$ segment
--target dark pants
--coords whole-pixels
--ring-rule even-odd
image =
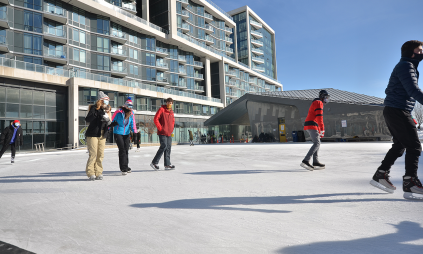
[[[408,111],[390,107],[384,107],[383,113],[387,126],[393,138],[394,143],[391,148],[387,153],[381,165],[378,169],[389,172],[391,167],[395,162],[397,158],[401,157],[406,150],[405,163],[405,176],[413,176],[417,177],[418,162],[422,149],[418,136],[416,127],[411,115]]]
[[[14,159],[16,151],[15,143],[11,143],[13,144],[4,144],[2,150],[0,152],[0,158],[2,157],[5,152],[8,148],[10,145],[11,149],[11,155]]]
[[[156,154],[156,155],[153,160],[152,163],[157,165],[158,164],[160,159],[164,152],[164,166],[169,166],[171,165],[170,161],[170,157],[172,141],[172,137],[170,136],[159,135],[160,147]]]
[[[128,165],[129,164],[128,153],[130,140],[130,136],[128,135],[124,135],[114,134],[114,137],[119,150],[119,162],[120,170],[123,172],[127,172],[129,168]]]

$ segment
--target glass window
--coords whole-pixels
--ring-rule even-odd
[[[6,98],[6,89],[5,87],[1,88],[3,87],[0,87],[0,102],[5,102]]]
[[[56,117],[57,113],[56,111],[56,107],[46,107],[46,119],[54,119],[58,118]]]
[[[74,22],[81,23],[79,24],[85,25],[85,11],[78,8],[74,7],[72,15],[72,19]]]
[[[32,90],[21,89],[20,94],[20,102],[23,104],[31,104],[33,103],[32,96],[32,92],[33,94]]]
[[[44,92],[39,91],[35,91],[33,92],[34,104],[39,105],[45,105],[45,101]]]
[[[42,37],[37,35],[24,33],[24,53],[32,54],[37,55],[42,55]]]
[[[4,103],[0,103],[0,117],[5,117],[6,108],[6,104]],[[0,131],[2,131],[1,129]]]
[[[7,91],[7,102],[10,103],[19,103],[19,89],[12,88],[8,88]]]
[[[110,71],[110,57],[108,56],[101,55],[97,55],[97,69],[101,70]]]
[[[110,52],[109,47],[109,39],[107,38],[97,37],[97,51],[108,53]]]
[[[32,116],[33,106],[31,105],[21,105],[20,108],[21,106],[20,113],[20,117],[23,118],[32,118]]]
[[[46,105],[49,106],[56,106],[56,95],[55,93],[47,92],[45,94],[46,101]]]
[[[7,103],[9,104],[5,104],[7,105],[6,112],[6,117],[17,118],[19,118],[19,104],[13,104]]]
[[[97,18],[97,33],[106,34],[108,35],[110,32],[110,22],[108,18],[98,15]]]
[[[45,117],[45,106],[38,106],[34,105],[33,108],[34,112],[33,113],[33,118],[38,119],[44,119]]]

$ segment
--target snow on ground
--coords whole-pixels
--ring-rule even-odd
[[[325,170],[309,172],[298,166],[311,145],[306,143],[269,144],[222,144],[189,146],[185,145],[174,146],[172,152],[172,162],[177,167],[175,171],[153,171],[149,165],[158,147],[142,147],[140,154],[130,150],[130,165],[134,172],[123,177],[118,169],[117,149],[106,150],[104,181],[88,181],[84,171],[87,155],[85,150],[54,153],[17,155],[15,165],[10,165],[7,153],[0,161],[0,240],[35,253],[250,253],[324,254],[353,253],[405,253],[410,254],[423,252],[423,202],[404,200],[402,196],[402,176],[404,172],[404,156],[398,160],[391,173],[392,179],[397,188],[395,194],[388,194],[371,186],[368,182],[392,143],[386,142],[350,143],[322,143],[320,155],[321,161],[327,165]],[[423,180],[423,168],[418,174]]]

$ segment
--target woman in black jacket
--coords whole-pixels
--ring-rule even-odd
[[[11,149],[11,163],[14,163],[14,161],[16,150],[16,146],[22,146],[23,144],[23,140],[22,129],[20,126],[20,121],[18,120],[14,120],[11,125],[5,128],[3,132],[1,134],[0,140],[0,144],[3,144],[3,148],[0,152],[0,158],[2,157],[4,153],[8,148],[10,145]]]
[[[109,128],[114,126],[111,122],[111,108],[109,104],[109,97],[101,91],[99,93],[99,98],[95,105],[90,105],[85,121],[90,123],[88,128],[85,134],[86,138],[86,141],[89,153],[89,156],[86,167],[86,173],[90,181],[91,180],[103,180],[103,168],[102,163],[104,156],[104,152],[107,136],[108,136]]]

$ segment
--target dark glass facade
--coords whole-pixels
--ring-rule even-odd
[[[248,29],[247,16],[246,12],[242,12],[233,16],[233,20],[236,24],[237,47],[238,53],[238,61],[246,65],[249,65],[249,50],[248,45],[249,47],[248,36]],[[234,51],[235,53],[235,44],[232,44],[231,47]],[[235,41],[234,35],[232,33],[231,38]]]

